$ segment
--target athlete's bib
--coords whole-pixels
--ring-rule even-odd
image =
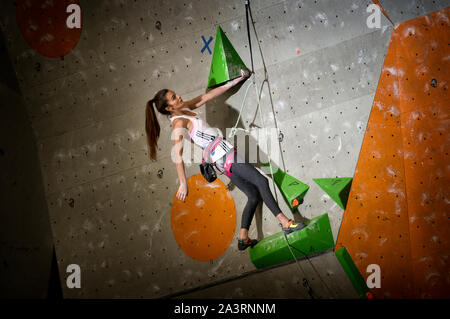
[[[233,145],[231,145],[228,141],[221,139],[221,140],[213,150],[211,153],[211,160],[213,163],[220,159],[224,156],[231,150],[233,149]]]

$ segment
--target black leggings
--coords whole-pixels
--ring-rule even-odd
[[[269,187],[268,179],[264,176],[254,167],[251,164],[244,162],[235,152],[234,161],[231,167],[232,176],[230,178],[233,183],[242,191],[247,195],[248,199],[242,215],[241,228],[249,229],[252,220],[257,206],[261,199],[262,199],[274,215],[277,216],[281,211],[273,196]]]

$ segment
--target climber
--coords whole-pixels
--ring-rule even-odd
[[[173,127],[175,135],[174,140],[176,152],[176,167],[180,182],[176,197],[180,200],[184,201],[188,193],[187,183],[184,168],[184,164],[181,158],[183,147],[183,134],[179,133],[181,129],[188,130],[191,141],[204,149],[209,148],[219,135],[218,129],[210,127],[206,122],[201,120],[193,110],[203,105],[249,77],[249,72],[241,70],[241,76],[188,101],[184,101],[181,97],[173,91],[167,89],[163,89],[157,92],[153,99],[147,102],[146,109],[146,121],[145,126],[150,156],[151,160],[156,160],[156,152],[160,129],[154,107],[163,115],[168,115]],[[269,187],[268,179],[261,174],[257,169],[245,161],[236,153],[236,149],[226,140],[222,140],[214,150],[210,150],[210,154],[221,149],[223,156],[214,162],[215,166],[220,172],[224,172],[239,189],[245,193],[248,199],[242,215],[241,226],[237,249],[243,250],[256,244],[257,240],[248,238],[248,232],[255,210],[261,198],[280,223],[284,232],[288,234],[306,227],[303,223],[296,223],[284,215],[274,198]],[[232,153],[228,152],[231,147]]]

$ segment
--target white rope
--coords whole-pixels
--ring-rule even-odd
[[[273,175],[273,171],[270,154],[269,149],[269,140],[267,132],[267,128],[265,125],[264,116],[263,118],[262,113],[260,105],[261,95],[263,87],[262,85],[260,94],[256,96],[258,96],[258,100],[257,107],[259,111],[261,122],[266,132],[266,136],[265,134],[266,140],[267,154],[269,161],[270,173],[272,177],[272,181],[273,191],[275,194],[275,199],[278,205],[278,201],[276,189]],[[257,89],[255,84],[255,93],[258,94],[258,93]]]
[[[244,98],[241,104],[241,106],[237,120],[234,126],[231,130],[229,136],[230,139],[232,139],[235,135],[238,130],[245,131],[243,132],[249,133],[248,129],[237,128],[245,103],[248,92],[249,89],[252,84],[254,84],[254,82],[253,80],[248,86],[245,93]]]
[[[267,130],[262,112],[260,105],[263,86],[261,88],[261,92],[258,93],[258,90],[256,84],[255,75],[253,72],[253,80],[247,87],[241,106],[238,116],[237,120],[234,126],[231,130],[229,136],[230,139],[234,137],[237,131],[240,130],[249,133],[251,132],[247,129],[237,128],[240,119],[243,111],[250,86],[253,85],[255,86],[255,92],[257,99],[257,108],[263,128],[264,128],[266,133],[265,135],[266,139],[267,154],[269,161],[270,173],[273,177],[273,169],[269,149],[269,140]],[[276,188],[274,178],[272,178],[272,184],[273,190],[275,194],[275,199],[278,205],[278,197],[276,192]],[[266,80],[265,78],[263,85]]]
[[[258,44],[259,49],[263,63],[265,77],[262,83],[261,88],[260,94],[258,94],[258,90],[255,83],[255,75],[253,72],[253,85],[255,85],[255,93],[257,96],[257,107],[259,111],[261,122],[265,130],[266,130],[267,154],[269,161],[270,173],[272,177],[272,181],[273,191],[275,194],[275,199],[278,205],[277,191],[276,193],[277,189],[275,185],[273,173],[272,163],[269,150],[269,141],[267,132],[267,128],[265,124],[261,109],[260,108],[261,95],[265,81],[267,83],[269,91],[269,99],[270,97],[270,86],[268,81],[267,70],[262,52],[251,13],[251,10],[249,5],[248,0],[246,0],[246,12],[250,13],[250,17],[252,21],[253,28]],[[303,274],[303,283],[304,287],[308,289],[308,292],[311,298],[314,299],[312,287],[310,286],[305,273],[292,250],[286,234],[282,231],[287,245],[289,249],[291,254],[295,261],[299,269]],[[229,137],[234,137],[237,129],[236,128],[242,112],[247,95],[250,84],[247,88],[236,125],[232,129]],[[308,257],[306,253],[302,252],[329,292],[331,296],[332,295],[331,291],[322,279],[320,275],[311,262]],[[276,122],[276,116],[273,109],[273,104],[272,107],[272,111],[274,118],[275,122],[275,126],[277,133],[277,138],[279,135],[278,128]],[[249,39],[250,51],[251,51],[250,34],[249,35]],[[248,22],[248,15],[247,18],[247,29],[249,29]],[[240,129],[246,132],[249,130]],[[253,68],[253,59],[252,61],[252,70]],[[252,58],[252,51],[250,53]],[[283,226],[280,224],[281,228]]]

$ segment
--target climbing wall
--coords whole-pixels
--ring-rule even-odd
[[[448,265],[449,242],[448,237],[449,226],[448,205],[449,184],[448,151],[450,140],[448,129],[449,118],[448,75],[445,70],[449,69],[448,54],[450,9],[446,8],[428,15],[401,23],[394,29],[378,87],[356,170],[348,204],[338,238],[337,249],[343,244],[350,252],[361,273],[371,264],[379,264],[382,272],[381,288],[373,290],[378,298],[436,298],[448,296],[450,292]]]
[[[299,261],[299,264],[294,263],[284,264],[259,272],[254,270],[243,273],[238,277],[220,281],[215,285],[200,287],[172,296],[175,298],[190,299],[188,298],[230,298],[234,299],[255,298],[270,298],[303,299],[356,299],[358,297],[349,279],[345,274],[333,251],[327,251],[319,256],[312,257],[308,260],[304,259]],[[312,289],[308,290],[303,283],[303,278],[307,278],[309,285]]]
[[[262,90],[261,109],[267,129],[273,129],[277,126],[282,137],[278,149],[272,151],[272,159],[275,165],[310,186],[298,213],[292,216],[300,220],[304,217],[309,219],[327,212],[330,217],[334,238],[336,239],[343,211],[312,179],[317,178],[353,176],[366,125],[391,32],[388,21],[382,16],[381,29],[370,29],[366,27],[366,14],[361,15],[371,1],[333,3],[333,12],[329,11],[330,2],[288,2],[257,12],[256,27],[267,31],[261,31],[259,37],[268,71],[271,91],[265,85]],[[213,116],[207,118],[210,123],[225,129],[234,125],[248,84],[243,84],[240,94],[210,104],[208,110]],[[252,134],[247,135],[247,152],[252,153],[249,145],[258,143],[261,150],[266,154],[266,140],[259,141],[254,137],[262,123],[254,105],[258,99],[253,86],[248,92],[245,108],[241,118],[240,127],[248,128]],[[263,206],[261,229],[252,236],[269,235],[280,231],[278,224],[269,222],[273,214]],[[254,58],[258,91],[263,77],[262,61],[257,48],[254,48]],[[224,118],[216,119],[216,115],[226,104],[231,110]],[[275,188],[281,209],[286,212],[291,211]],[[256,46],[257,40],[252,34],[252,46]],[[241,134],[236,140],[244,140]],[[321,37],[313,36],[316,31]],[[272,110],[276,117],[276,126]],[[282,26],[279,21],[285,21]],[[280,51],[278,45],[284,48]]]
[[[157,162],[151,162],[148,157],[144,125],[145,104],[161,87],[174,90],[187,100],[205,92],[217,26],[221,27],[246,65],[251,67],[243,1],[203,0],[150,1],[138,0],[66,1],[67,4],[79,4],[82,12],[82,31],[62,37],[70,42],[60,57],[51,57],[38,53],[42,44],[61,38],[49,27],[36,35],[43,41],[37,42],[23,34],[27,28],[35,29],[38,22],[26,18],[29,8],[16,6],[25,2],[8,0],[0,3],[1,27],[25,102],[29,121],[37,141],[37,148],[64,298],[152,298],[183,293],[199,287],[213,286],[227,280],[231,280],[240,297],[261,296],[248,280],[239,281],[239,275],[255,270],[247,252],[239,252],[236,243],[242,211],[246,203],[246,196],[221,175],[221,195],[230,195],[226,203],[235,207],[236,228],[226,234],[234,237],[221,255],[207,261],[191,258],[180,245],[173,231],[171,220],[179,181],[171,155],[170,122],[166,117],[158,115],[161,131]],[[366,22],[370,0],[331,0],[303,1],[261,0],[251,2],[258,38],[251,34],[258,88],[263,80],[263,65],[257,44],[261,46],[271,86],[263,88],[261,106],[266,127],[280,129],[280,156],[273,160],[281,169],[311,186],[297,212],[291,212],[278,190],[273,189],[285,214],[294,219],[311,219],[325,213],[329,215],[333,239],[337,238],[344,211],[314,182],[313,178],[352,177],[357,166],[363,139],[367,140],[367,124],[374,101],[393,26],[382,14],[380,28],[369,28]],[[235,88],[198,110],[201,117],[224,133],[235,124],[248,81],[239,88]],[[330,284],[331,293],[323,293],[323,286],[314,284],[329,276],[337,276],[339,282],[347,282],[339,265],[332,260],[316,258],[318,272],[305,265],[310,284],[325,298],[341,298],[355,295],[351,288],[344,290]],[[265,205],[260,205],[250,230],[250,236],[261,239],[280,231],[279,225]],[[393,1],[384,8],[393,20],[445,8],[445,1],[417,2],[421,12],[408,9],[402,16],[406,1]],[[292,295],[280,278],[290,278],[297,267],[285,267],[274,276],[259,273],[257,278],[277,288],[277,299]],[[253,88],[249,93],[239,126],[244,129],[262,125],[256,112],[256,96]],[[186,144],[184,156],[187,177],[198,175],[198,150]],[[81,288],[71,289],[65,286],[69,264],[79,264],[82,277]],[[53,15],[58,22],[62,13],[48,1],[30,0],[24,3],[40,5],[44,16]],[[409,202],[402,196],[410,190],[406,187],[398,196],[399,209],[405,210]],[[400,111],[394,111],[387,118],[393,129],[400,118]],[[395,143],[405,128],[401,127],[390,136],[380,132]],[[397,179],[408,180],[413,172],[404,169]],[[19,25],[16,14],[18,9],[27,11]],[[265,146],[247,134],[248,144]],[[202,194],[192,191],[193,208]],[[412,251],[402,258],[414,258],[418,254]],[[436,76],[437,88],[446,82]],[[202,227],[209,227],[208,218],[204,216]],[[403,236],[412,235],[405,230],[397,233]],[[229,290],[222,294],[237,296]],[[393,166],[393,174],[401,169]],[[398,161],[402,154],[395,154]]]

